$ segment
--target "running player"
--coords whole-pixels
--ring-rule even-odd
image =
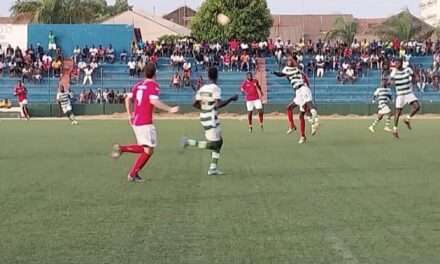
[[[128,181],[135,182],[143,182],[143,179],[139,175],[139,173],[147,163],[153,154],[155,149],[157,146],[157,139],[156,130],[153,121],[153,114],[155,108],[172,113],[176,113],[179,111],[179,107],[171,107],[159,100],[160,89],[158,84],[154,79],[156,75],[156,65],[150,62],[145,67],[145,75],[146,79],[135,84],[130,93],[127,94],[125,101],[125,105],[129,120],[137,140],[137,144],[127,145],[113,145],[112,157],[115,159],[119,158],[124,153],[131,153],[138,154],[138,158],[133,165],[128,175]],[[134,105],[134,114],[132,111],[132,101]]]
[[[25,86],[23,85],[22,81],[18,81],[18,84],[15,86],[14,91],[14,96],[16,96],[20,107],[21,112],[20,115],[28,120],[30,119],[30,116],[29,111],[27,105],[28,105],[27,94],[27,90]]]
[[[184,137],[182,140],[183,149],[189,146],[201,149],[207,149],[212,151],[212,157],[210,166],[208,172],[208,176],[220,175],[224,174],[218,168],[218,162],[220,158],[220,153],[223,143],[223,139],[221,134],[220,123],[218,117],[218,110],[226,106],[230,103],[238,100],[238,94],[225,101],[221,100],[221,89],[217,86],[218,72],[217,68],[210,68],[208,72],[209,83],[200,88],[197,93],[193,106],[201,111],[200,116],[201,125],[204,127],[206,140],[205,141],[201,141]]]
[[[391,109],[389,105],[391,103],[392,97],[392,93],[390,88],[388,88],[387,81],[385,79],[381,81],[381,87],[377,88],[375,92],[374,93],[374,101],[378,101],[378,110],[377,119],[373,122],[371,126],[369,126],[369,130],[373,133],[375,133],[375,128],[380,121],[385,117],[385,125],[384,130],[387,132],[392,132],[394,131],[390,128],[391,122]]]
[[[253,121],[253,110],[256,109],[258,113],[259,118],[259,122],[261,130],[263,130],[263,124],[264,114],[262,102],[261,97],[262,99],[263,93],[261,87],[258,80],[254,79],[252,72],[247,72],[247,79],[242,83],[241,88],[241,92],[245,94],[247,111],[248,111],[248,120],[249,132],[252,133],[253,127],[252,123]]]
[[[291,134],[296,128],[294,124],[293,117],[293,110],[298,106],[300,110],[300,120],[301,136],[298,144],[302,144],[306,142],[305,127],[305,114],[307,113],[311,114],[312,135],[316,134],[319,127],[319,122],[318,113],[312,101],[313,101],[311,90],[310,90],[307,79],[304,74],[299,68],[297,60],[292,56],[288,56],[287,66],[280,72],[274,72],[275,75],[279,77],[287,77],[287,78],[295,91],[295,97],[292,102],[288,104],[287,109],[287,113],[289,124],[287,134]]]
[[[64,86],[60,85],[59,91],[56,98],[61,107],[63,113],[68,117],[72,124],[73,125],[77,125],[78,123],[72,111],[72,106],[71,102],[72,98],[73,97],[71,92],[65,90]]]
[[[408,129],[412,129],[410,121],[415,114],[420,110],[420,106],[419,102],[412,89],[412,79],[414,74],[411,68],[407,67],[403,67],[403,59],[399,58],[396,63],[396,69],[391,73],[390,78],[394,84],[396,91],[396,107],[394,124],[393,131],[393,135],[397,138],[399,138],[398,127],[399,119],[402,113],[402,111],[405,105],[409,104],[412,109],[409,115],[406,116],[404,122],[408,128]]]

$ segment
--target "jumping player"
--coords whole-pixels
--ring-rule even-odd
[[[300,111],[300,120],[301,136],[298,144],[302,144],[306,142],[305,127],[305,114],[307,113],[311,114],[312,135],[316,134],[319,127],[319,120],[318,113],[314,105],[311,91],[309,87],[308,82],[304,74],[300,69],[297,62],[296,58],[290,56],[288,57],[287,66],[280,72],[274,72],[275,75],[279,77],[286,77],[295,91],[295,97],[292,102],[288,104],[287,109],[287,113],[289,124],[287,134],[291,134],[296,128],[294,124],[293,117],[293,112],[296,107],[299,107]]]
[[[405,105],[409,104],[412,109],[410,114],[406,116],[404,122],[410,131],[412,128],[410,121],[415,114],[420,110],[420,106],[419,102],[412,89],[412,79],[414,74],[411,68],[407,67],[403,67],[403,59],[399,58],[396,63],[396,69],[391,73],[390,78],[393,83],[396,90],[396,107],[394,124],[393,131],[393,135],[397,138],[399,138],[398,127],[399,119],[402,113],[402,111]]]
[[[388,80],[382,80],[381,85],[381,87],[377,88],[375,92],[374,91],[374,96],[373,100],[378,102],[378,110],[377,119],[373,122],[371,126],[369,126],[369,130],[373,133],[375,133],[375,128],[380,121],[385,117],[385,125],[384,130],[387,132],[392,132],[394,131],[390,128],[391,122],[391,109],[389,105],[391,103],[392,97],[392,93],[390,88],[388,88],[387,81]]]
[[[263,130],[263,124],[264,114],[262,102],[261,97],[262,99],[263,93],[261,87],[258,80],[254,79],[252,72],[247,72],[247,79],[242,83],[241,88],[241,92],[245,94],[247,111],[248,111],[248,120],[249,132],[252,133],[253,127],[252,123],[253,115],[253,110],[256,109],[258,113],[259,118],[259,122],[261,130]]]
[[[61,107],[63,113],[68,117],[72,124],[73,125],[78,125],[78,121],[76,120],[74,115],[72,111],[72,106],[71,101],[72,97],[72,93],[68,91],[66,91],[63,85],[60,85],[59,91],[56,98]]]
[[[158,84],[154,79],[156,75],[156,65],[150,62],[145,66],[145,75],[146,79],[135,84],[130,93],[126,94],[125,105],[130,124],[137,140],[137,144],[127,145],[119,145],[117,144],[113,146],[112,157],[115,159],[119,158],[123,153],[131,153],[138,154],[138,158],[133,165],[128,175],[128,181],[133,182],[143,182],[143,180],[139,175],[139,173],[147,163],[153,154],[157,144],[157,136],[155,127],[153,123],[153,114],[155,108],[172,113],[178,113],[179,107],[171,107],[159,100],[160,89]],[[132,102],[134,106],[134,114],[132,111]]]
[[[27,119],[28,121],[30,118],[30,116],[29,111],[27,105],[28,105],[27,94],[27,90],[25,86],[23,85],[22,81],[18,81],[18,84],[15,86],[14,91],[14,96],[16,96],[20,107],[21,113],[20,113],[22,118],[23,117]]]
[[[210,166],[208,172],[208,176],[220,175],[224,174],[218,168],[218,162],[220,158],[220,153],[223,143],[223,139],[221,134],[220,123],[218,117],[218,110],[226,106],[230,103],[238,100],[238,94],[225,101],[221,100],[221,89],[217,86],[218,72],[217,68],[210,68],[208,72],[209,83],[200,88],[197,93],[193,106],[201,111],[200,116],[201,125],[204,127],[206,140],[205,141],[201,141],[193,139],[183,138],[182,143],[183,148],[187,148],[189,146],[201,149],[207,149],[212,151],[212,157]]]

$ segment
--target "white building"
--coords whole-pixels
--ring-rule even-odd
[[[423,20],[427,23],[435,27],[440,26],[440,0],[420,0],[421,19]]]

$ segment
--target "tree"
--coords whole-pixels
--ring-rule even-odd
[[[57,24],[80,23],[94,23],[125,11],[132,8],[128,4],[127,0],[116,0],[115,5],[108,5],[106,0],[16,0],[10,10],[12,16],[26,15],[31,17],[32,22],[36,23]]]
[[[344,17],[337,17],[335,21],[333,27],[333,29],[329,31],[326,35],[326,39],[340,39],[347,44],[351,44],[353,41],[356,35],[357,31],[357,23],[354,21],[346,21]]]
[[[202,5],[196,15],[191,22],[191,28],[193,36],[199,40],[205,40],[213,42],[218,41],[225,41],[231,39],[237,39],[241,41],[260,41],[268,38],[273,22],[271,14],[268,8],[266,0],[206,0]],[[224,14],[231,19],[230,24],[223,26],[217,22],[217,15]]]
[[[412,39],[421,38],[426,38],[434,33],[435,29],[411,14],[408,10],[404,10],[398,14],[389,18],[381,25],[376,29],[376,34],[382,38],[388,40],[396,38],[402,41],[408,41]]]

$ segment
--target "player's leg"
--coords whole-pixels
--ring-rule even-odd
[[[75,117],[75,116],[72,111],[73,110],[67,110],[69,111],[65,111],[67,112],[65,113],[67,117],[68,117],[72,124],[73,125],[77,125],[78,123],[78,122]]]
[[[252,133],[253,127],[253,111],[248,111],[247,114],[248,124],[249,132]]]
[[[212,150],[212,156],[210,166],[208,173],[208,175],[217,175],[222,174],[218,169],[218,162],[220,158],[220,152],[223,145],[223,139],[221,138],[217,141],[198,140],[194,139],[183,138],[181,144],[183,148],[192,147],[198,148],[199,149],[203,149]]]
[[[408,129],[412,129],[412,127],[410,121],[419,111],[420,109],[420,104],[417,99],[416,101],[412,101],[410,104],[411,108],[411,111],[409,115],[407,115],[404,121],[404,122],[408,128]]]
[[[308,101],[305,105],[305,108],[306,112],[309,112],[311,116],[311,126],[312,130],[311,133],[312,135],[316,135],[320,125],[319,122],[319,117],[318,112],[316,107],[313,103],[312,101]]]
[[[298,106],[293,102],[292,102],[288,104],[286,110],[288,111],[286,111],[288,122],[288,129],[287,134],[291,134],[295,129],[296,131],[296,125],[295,127],[293,115],[294,109]]]
[[[23,110],[24,116],[27,117],[25,118],[29,120],[30,119],[30,115],[29,110],[27,104],[24,104],[23,106]]]
[[[262,102],[261,100],[257,100],[255,103],[255,107],[257,111],[259,119],[259,122],[261,130],[263,130],[264,126],[264,111],[263,107]]]
[[[305,111],[300,111],[299,115],[300,125],[300,137],[299,144],[304,144],[306,142],[305,127]]]
[[[369,127],[369,130],[373,133],[375,133],[375,129],[376,127],[380,122],[383,118],[384,115],[379,113],[378,113],[377,117]]]
[[[393,132],[392,128],[391,127],[391,112],[389,112],[389,113],[385,115],[385,125],[384,130],[387,132]]]
[[[402,112],[402,108],[396,108],[394,119],[394,123],[393,132],[394,137],[399,138],[398,129],[399,120]]]
[[[132,166],[129,173],[128,178],[129,181],[138,182],[143,182],[143,178],[139,176],[139,172],[143,169],[150,159],[154,153],[154,147],[145,146],[141,146],[144,150],[140,153],[139,153],[138,157]]]

